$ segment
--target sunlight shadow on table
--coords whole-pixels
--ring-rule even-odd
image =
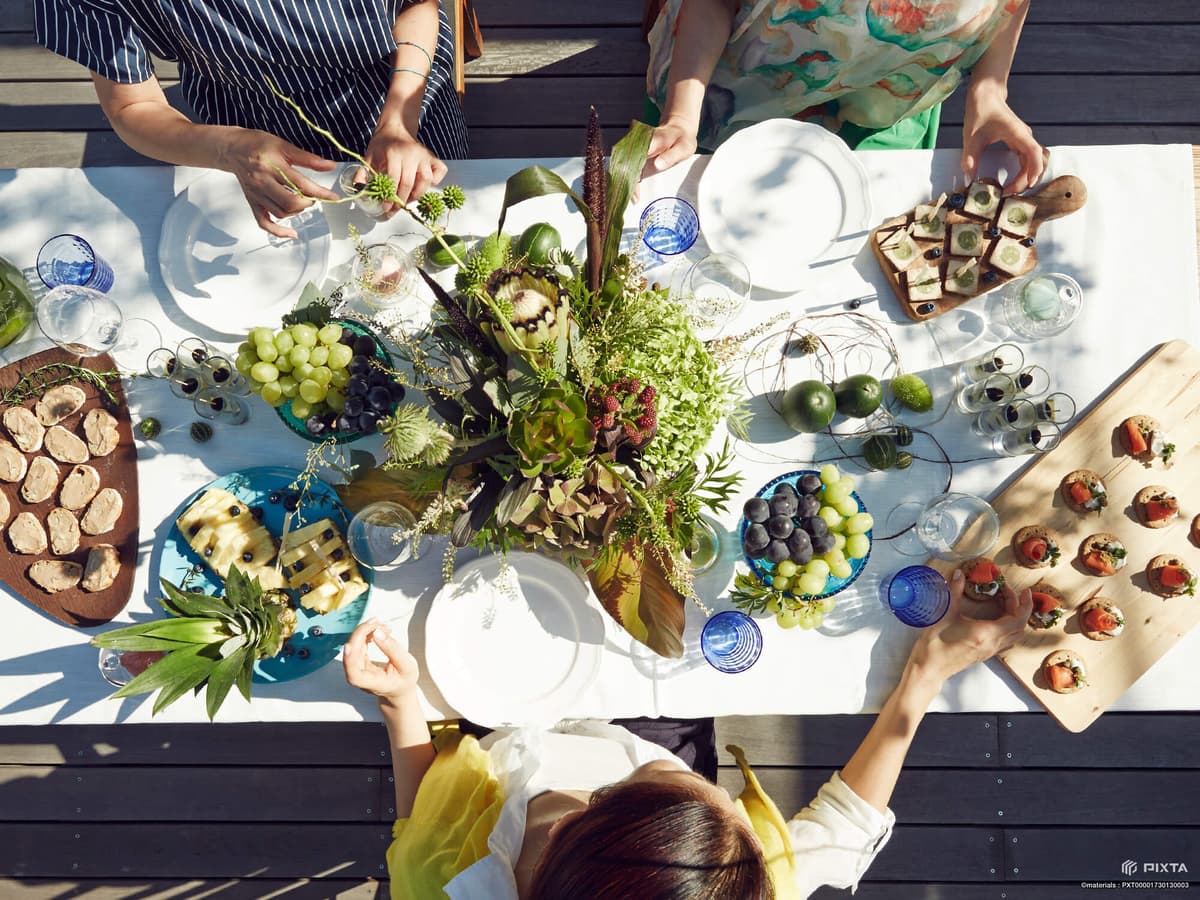
[[[88,643],[41,651],[0,661],[0,677],[22,675],[58,675],[55,679],[23,696],[16,698],[0,707],[0,715],[28,712],[59,704],[57,709],[49,719],[49,723],[58,723],[108,697],[115,689],[102,678],[97,665],[98,651]],[[146,697],[133,697],[122,700],[120,709],[112,719],[118,723],[127,719]]]

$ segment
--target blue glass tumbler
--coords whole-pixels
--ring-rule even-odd
[[[759,658],[762,648],[762,634],[755,621],[741,611],[732,610],[719,613],[708,619],[701,633],[701,650],[707,662],[719,671],[730,674],[740,673],[750,668]]]
[[[105,293],[113,287],[114,277],[113,270],[106,261],[99,256],[85,239],[73,234],[60,234],[51,238],[43,245],[38,254],[36,268],[41,279],[48,288],[64,285],[86,287]]]
[[[677,197],[665,197],[652,201],[642,213],[639,223],[639,233],[644,244],[655,253],[666,256],[676,255],[685,252],[695,243],[699,233],[699,220],[696,211],[689,202]]]
[[[925,565],[915,565],[904,568],[885,579],[880,585],[881,598],[885,606],[892,611],[901,622],[912,627],[927,627],[940,621],[948,610],[950,593],[946,579],[937,571]]]

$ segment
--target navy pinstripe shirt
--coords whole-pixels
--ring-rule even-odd
[[[326,158],[338,159],[341,154],[270,93],[264,78],[268,76],[316,122],[331,130],[345,146],[364,153],[378,120],[390,81],[390,54],[397,48],[392,31],[399,10],[421,0],[98,0],[35,0],[35,31],[39,43],[116,83],[144,82],[154,74],[150,54],[178,62],[182,92],[201,122],[265,130]],[[418,137],[439,158],[465,158],[468,154],[466,127],[453,82],[453,42],[448,20],[439,5],[439,29],[433,69],[426,85]]]

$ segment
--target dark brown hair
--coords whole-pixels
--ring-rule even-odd
[[[623,782],[595,791],[585,812],[561,826],[539,858],[528,900],[625,900],[636,897],[640,900],[771,900],[775,895],[761,846],[748,821],[699,797],[696,791],[677,783]]]

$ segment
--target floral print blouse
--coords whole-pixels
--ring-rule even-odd
[[[816,121],[836,132],[846,121],[867,128],[886,128],[911,115],[922,112],[948,97],[1021,5],[1022,0],[741,0],[733,21],[732,35],[714,70],[705,97],[698,138],[701,148],[711,149],[743,127],[771,118],[788,117]],[[665,104],[670,63],[682,0],[667,0],[649,35],[648,97],[662,110]]]

